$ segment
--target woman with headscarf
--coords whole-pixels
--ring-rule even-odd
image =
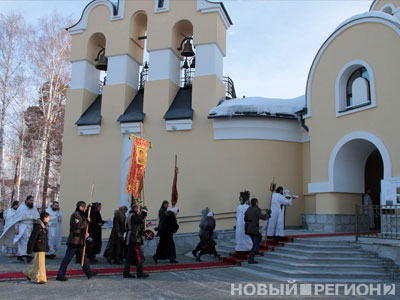
[[[179,226],[177,222],[176,215],[173,211],[167,211],[165,217],[158,227],[160,239],[157,248],[156,252],[152,257],[157,265],[159,259],[169,259],[171,263],[179,263],[176,259],[176,251],[174,242],[173,238],[173,234],[177,232]]]
[[[48,229],[47,225],[50,217],[49,213],[43,211],[40,215],[40,219],[35,222],[33,229],[28,242],[27,251],[29,255],[35,252],[33,264],[23,271],[28,280],[38,284],[43,284],[47,282],[45,262],[45,253],[49,251],[48,238]]]
[[[215,258],[219,258],[220,256],[215,249],[216,243],[213,238],[214,230],[216,226],[216,224],[213,212],[209,211],[201,227],[202,231],[202,233],[200,237],[200,241],[199,246],[195,249],[199,248],[200,252],[196,255],[196,259],[201,263],[201,259],[200,259],[203,254],[213,254]]]

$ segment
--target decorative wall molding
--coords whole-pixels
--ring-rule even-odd
[[[192,120],[190,119],[183,119],[181,120],[170,120],[166,121],[166,130],[169,131],[179,131],[192,130]]]
[[[132,133],[136,135],[140,135],[141,133],[141,123],[139,122],[134,122],[132,123],[120,123],[121,131],[122,134],[130,134]]]
[[[99,125],[86,125],[84,126],[78,126],[78,134],[79,136],[92,135],[99,135],[101,130],[101,126]]]
[[[309,135],[301,126],[297,120],[285,120],[274,118],[249,118],[242,117],[238,118],[213,118],[214,138],[216,140],[247,139],[272,140],[303,143],[309,141]]]
[[[335,97],[336,113],[336,117],[337,117],[376,107],[376,99],[375,80],[375,76],[372,67],[366,62],[362,60],[353,60],[344,65],[338,74],[335,85]],[[365,67],[369,75],[370,102],[368,105],[346,111],[344,111],[346,104],[346,91],[347,83],[351,74],[355,71],[361,67]]]
[[[83,32],[83,31],[87,29],[88,18],[92,10],[97,6],[104,5],[109,8],[110,12],[110,21],[113,21],[123,19],[124,15],[125,0],[119,0],[117,9],[109,0],[94,0],[87,5],[84,9],[81,16],[80,20],[74,25],[66,29],[71,35],[75,34],[79,34]]]

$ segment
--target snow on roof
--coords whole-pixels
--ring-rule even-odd
[[[264,115],[287,114],[294,115],[298,111],[302,110],[305,106],[305,95],[299,97],[291,99],[283,99],[265,98],[259,97],[237,98],[225,100],[220,104],[209,111],[210,117],[226,116],[230,116],[239,115],[244,113],[248,113],[260,115]]]

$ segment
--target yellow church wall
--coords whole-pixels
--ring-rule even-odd
[[[397,100],[400,90],[395,74],[400,67],[400,63],[397,57],[400,50],[400,38],[398,34],[388,27],[382,24],[372,23],[363,23],[349,28],[340,34],[327,48],[319,61],[314,73],[310,92],[312,117],[307,121],[310,131],[311,182],[323,182],[328,181],[328,168],[330,155],[337,142],[344,136],[352,132],[359,131],[369,132],[377,136],[386,146],[390,156],[392,165],[392,176],[400,176],[399,141],[396,135],[397,121],[400,104]],[[368,63],[373,70],[375,77],[376,99],[376,108],[365,110],[336,118],[335,103],[335,86],[336,78],[344,65],[353,60],[362,60]],[[379,44],[379,52],[376,51]]]
[[[360,205],[362,202],[362,196],[358,194],[338,193],[321,193],[316,195],[316,209],[315,214],[355,214],[355,204]]]
[[[95,182],[95,188],[94,201],[102,202],[103,210],[107,217],[112,217],[111,212],[115,211],[119,198],[119,192],[120,172],[121,164],[120,157],[122,142],[122,137],[119,126],[115,126],[107,116],[102,122],[101,131],[100,135],[78,136],[77,126],[74,124],[81,114],[76,111],[71,110],[74,98],[69,96],[67,102],[66,116],[64,129],[63,146],[63,158],[61,176],[60,200],[63,213],[67,216],[74,211],[76,202],[82,200],[88,203],[90,198],[91,185]],[[66,235],[69,227],[69,217],[65,217],[63,221],[64,235]],[[76,91],[70,91],[69,94],[74,94]],[[115,118],[113,123],[117,123]]]

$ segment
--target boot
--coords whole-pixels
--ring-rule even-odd
[[[254,251],[250,252],[248,259],[248,264],[257,264],[258,262],[254,260],[255,253],[253,252]]]
[[[136,267],[137,271],[137,275],[136,273],[137,278],[145,278],[149,277],[149,274],[143,272],[143,266],[142,264],[138,264]]]

